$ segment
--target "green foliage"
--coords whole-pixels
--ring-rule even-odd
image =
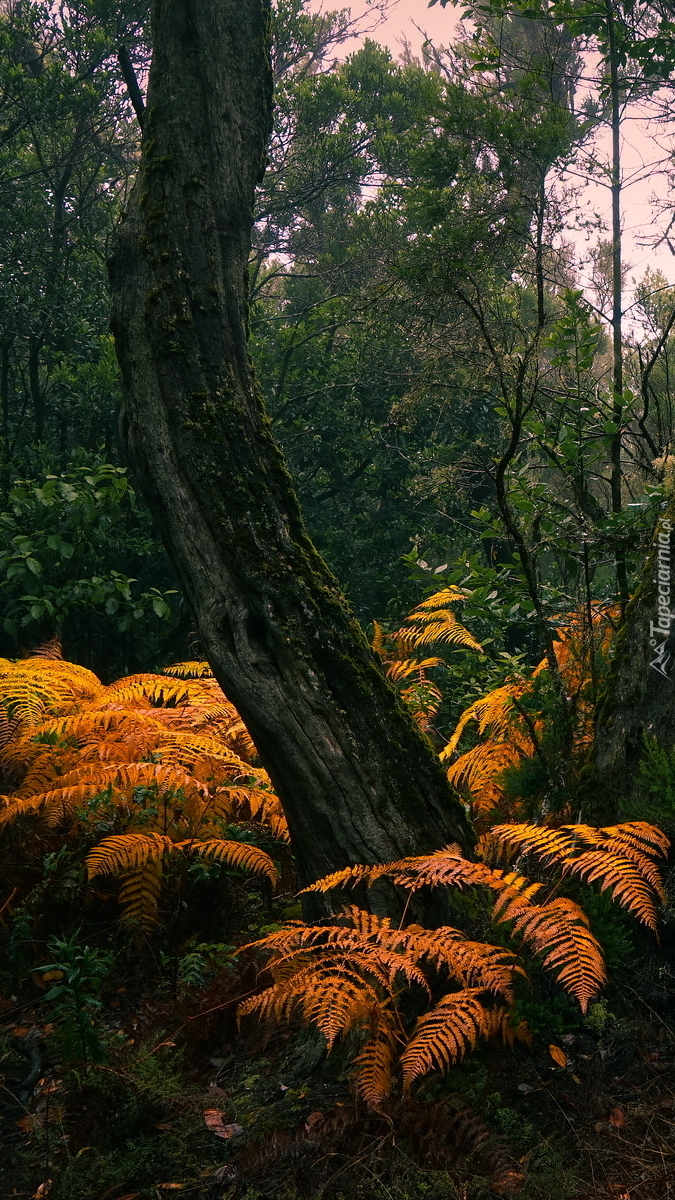
[[[13,480],[7,495],[7,509],[0,514],[0,593],[3,599],[5,641],[15,654],[17,646],[40,644],[55,635],[63,640],[67,651],[74,643],[83,658],[98,656],[100,643],[116,642],[131,649],[136,643],[157,637],[158,622],[174,628],[177,620],[176,590],[148,587],[127,573],[130,564],[147,580],[153,565],[166,573],[156,541],[149,530],[145,512],[137,508],[135,494],[124,469],[90,456],[84,463],[81,457],[70,470],[27,480]]]
[[[675,748],[668,749],[658,743],[656,739],[645,733],[637,775],[638,797],[628,805],[624,802],[623,809],[644,813],[644,819],[658,821],[669,833],[675,826]]]
[[[65,1054],[68,1059],[80,1059],[86,1064],[104,1061],[106,1054],[101,1035],[96,1023],[96,1010],[103,1008],[100,994],[103,983],[112,966],[111,956],[99,950],[79,943],[79,932],[75,931],[67,938],[52,937],[47,945],[48,952],[54,956],[54,961],[37,969],[47,977],[59,979],[45,993],[44,1002],[50,1006],[50,1017],[55,1021]]]

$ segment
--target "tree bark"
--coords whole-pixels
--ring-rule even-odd
[[[267,51],[269,12],[267,0],[156,0],[153,7],[153,53],[139,171],[111,258],[112,325],[123,382],[122,432],[128,455],[177,568],[215,676],[248,725],[286,811],[302,885],[353,862],[381,862],[438,848],[450,841],[470,844],[466,820],[433,750],[393,694],[333,578],[308,538],[282,457],[272,439],[247,353],[247,271],[255,185],[262,179],[271,110],[271,74]]]
[[[671,498],[655,529],[653,545],[646,563],[641,583],[627,607],[625,621],[619,633],[612,667],[597,714],[594,746],[597,789],[591,788],[590,811],[599,820],[616,820],[621,799],[633,797],[636,789],[636,773],[646,736],[655,738],[662,747],[670,749],[675,745],[675,631],[670,614],[675,610],[675,501]]]

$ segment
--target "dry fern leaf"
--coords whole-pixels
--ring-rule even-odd
[[[441,760],[446,760],[454,754],[460,739],[467,725],[472,721],[477,721],[479,735],[489,731],[493,740],[508,741],[514,734],[514,715],[516,711],[513,699],[518,699],[528,687],[526,680],[516,680],[494,690],[476,701],[465,710],[460,719],[450,740],[440,753]]]
[[[192,854],[197,854],[215,861],[225,862],[239,870],[266,876],[274,886],[278,880],[277,871],[269,855],[257,847],[243,842],[214,839],[198,841],[188,839],[178,844],[180,848],[185,849]]]
[[[482,647],[469,631],[460,624],[448,606],[464,600],[464,594],[456,588],[447,588],[433,595],[419,605],[405,619],[408,624],[397,632],[396,636],[405,650],[416,649],[422,646],[446,643],[472,649],[482,653]]]
[[[170,838],[160,833],[144,833],[136,832],[122,835],[116,835],[108,837],[90,851],[85,863],[89,880],[97,875],[109,874],[115,875],[128,871],[137,871],[147,863],[161,860],[166,853],[171,853],[176,847]]]
[[[149,859],[136,871],[131,874],[121,882],[118,898],[122,911],[122,920],[139,924],[144,931],[149,932],[157,924],[162,883],[162,859],[160,857],[153,859]]]
[[[410,678],[419,677],[421,672],[431,668],[445,665],[444,660],[434,657],[429,658],[400,660],[391,662],[386,671],[387,677],[393,682],[401,682]],[[428,684],[429,680],[423,680]]]
[[[458,790],[467,789],[478,804],[498,803],[502,795],[496,780],[505,770],[520,763],[524,754],[521,748],[513,742],[497,741],[489,741],[477,745],[458,758],[447,771],[448,781]]]
[[[501,1026],[507,1010],[503,1008],[494,1009],[487,1006],[485,992],[481,989],[465,989],[444,996],[430,1012],[420,1017],[410,1040],[401,1057],[405,1092],[409,1091],[415,1079],[435,1069],[445,1070],[463,1057],[467,1050],[475,1048],[479,1038],[493,1036]]]
[[[169,705],[173,707],[196,702],[205,694],[200,680],[176,679],[163,675],[145,673],[129,676],[116,681],[109,685],[106,690],[106,699],[131,705],[140,700],[144,700],[156,707]]]
[[[659,828],[645,822],[633,821],[609,827],[602,827],[597,832],[611,844],[618,853],[621,846],[621,852],[626,854],[626,848],[630,847],[642,853],[660,857],[667,856],[670,846],[670,839]]]
[[[358,1093],[362,1096],[369,1108],[375,1111],[380,1111],[391,1090],[393,1069],[397,1045],[401,1037],[401,1033],[389,1012],[382,1005],[378,1010],[375,1022],[375,1029],[371,1031],[370,1040],[352,1062],[358,1071],[356,1083]]]
[[[512,933],[523,938],[535,954],[542,956],[542,966],[555,974],[559,984],[578,1001],[582,1012],[586,1013],[589,1002],[607,981],[601,947],[590,930],[587,916],[574,901],[561,897],[540,905],[531,903],[531,893],[528,888],[509,900],[508,906],[498,899],[492,918],[498,922],[513,922]]]
[[[601,890],[610,892],[612,900],[628,911],[655,933],[657,929],[658,918],[655,906],[653,889],[633,863],[626,858],[614,855],[603,849],[586,851],[565,863],[563,873],[576,875],[588,883],[599,883]]]
[[[246,1015],[256,1013],[261,1017],[273,1017],[278,1020],[287,1019],[298,1009],[307,1023],[316,1025],[325,1037],[328,1053],[339,1036],[371,1016],[381,1003],[380,992],[346,963],[309,967],[278,983],[261,994],[243,1003],[238,1010],[238,1022]]]
[[[214,678],[208,662],[192,660],[173,664],[163,669],[163,673],[167,675],[183,679],[188,678]]]
[[[586,825],[566,826],[556,830],[532,825],[504,825],[494,827],[484,841],[484,849],[493,857],[497,857],[505,846],[507,853],[517,849],[519,853],[532,854],[545,866],[558,865],[564,874],[576,875],[588,883],[599,883],[601,890],[608,890],[614,900],[652,930],[656,930],[657,922],[655,899],[663,900],[664,892],[658,868],[651,857],[665,852],[664,836],[645,823],[638,822],[598,829]]]

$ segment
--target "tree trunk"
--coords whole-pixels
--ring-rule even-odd
[[[664,514],[657,523],[652,550],[647,560],[641,584],[627,607],[625,622],[619,634],[611,673],[597,714],[595,744],[598,792],[597,798],[591,798],[592,815],[600,819],[616,820],[619,800],[632,796],[635,790],[635,776],[645,736],[653,737],[666,749],[675,745],[675,633],[672,614],[675,609],[675,501],[671,499]]]
[[[271,75],[267,50],[269,10],[265,0],[156,0],[153,7],[154,49],[143,134],[141,165],[111,259],[112,324],[123,383],[122,431],[131,462],[177,568],[215,676],[248,725],[287,814],[302,884],[351,863],[384,861],[470,840],[464,815],[429,744],[393,694],[333,578],[307,537],[283,459],[273,441],[254,381],[247,349],[247,273],[254,190],[263,173],[271,107]]]

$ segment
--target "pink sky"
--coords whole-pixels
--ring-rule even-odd
[[[675,259],[666,246],[653,250],[643,243],[667,223],[662,217],[656,221],[651,199],[655,192],[664,200],[668,194],[665,179],[655,170],[656,160],[663,158],[664,150],[673,140],[669,133],[660,138],[661,148],[654,146],[653,129],[635,112],[631,120],[624,124],[624,172],[625,188],[623,196],[624,256],[629,265],[629,278],[639,279],[647,267],[661,270],[669,281],[675,280]],[[400,52],[402,39],[406,37],[417,54],[423,39],[420,29],[439,45],[452,42],[463,6],[428,7],[425,0],[392,0],[387,15],[368,36],[388,46],[396,57]],[[580,200],[585,210],[600,212],[609,219],[609,190],[593,184],[584,189]],[[367,0],[354,0],[350,5],[343,0],[310,0],[309,7],[314,10],[350,7],[353,15],[367,17],[370,7]],[[595,238],[588,239],[584,234],[570,229],[565,236],[574,242],[578,257],[583,258]],[[606,157],[610,150],[608,133],[599,132],[596,144],[601,154]],[[357,49],[359,43],[356,39],[343,49],[348,53]],[[584,282],[583,269],[579,282]]]

